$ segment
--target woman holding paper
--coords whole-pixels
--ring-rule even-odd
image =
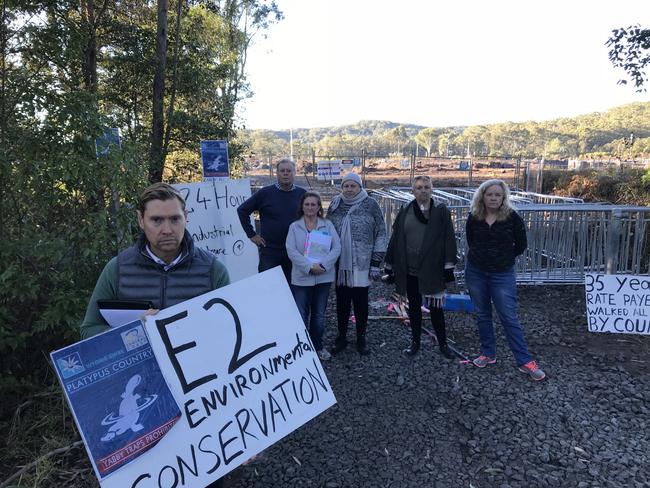
[[[483,368],[496,362],[496,346],[492,314],[493,303],[520,371],[527,374],[535,381],[544,380],[545,374],[533,359],[528,349],[517,313],[515,258],[523,253],[527,246],[526,232],[524,222],[511,205],[508,186],[502,180],[494,179],[482,183],[474,194],[466,224],[466,233],[468,248],[465,276],[466,284],[476,311],[476,320],[480,338],[481,354],[472,361],[476,367]]]
[[[453,355],[449,349],[447,343],[444,313],[442,308],[446,283],[454,280],[453,270],[457,261],[457,249],[454,230],[450,213],[445,205],[436,205],[432,198],[432,184],[429,176],[418,176],[414,179],[413,188],[414,200],[403,207],[394,221],[392,233],[385,260],[385,269],[393,277],[398,294],[408,297],[409,308],[408,312],[412,335],[411,346],[404,351],[408,356],[414,356],[420,350],[422,320],[422,312],[421,307],[424,301],[430,311],[431,319],[441,353],[448,359],[452,359]]]
[[[350,314],[353,304],[356,324],[357,351],[363,356],[369,353],[366,341],[366,332],[368,316],[368,293],[370,281],[381,279],[380,268],[385,252],[387,243],[384,219],[380,208],[376,201],[368,196],[367,192],[363,189],[360,177],[354,173],[350,173],[343,177],[341,185],[341,194],[333,198],[326,216],[334,225],[341,239],[341,252],[337,272],[336,293],[337,319],[339,333],[332,350],[335,355],[347,347],[347,331]]]
[[[319,358],[324,361],[330,358],[329,352],[323,347],[322,340],[325,323],[325,313],[330,287],[335,278],[335,265],[341,250],[339,237],[332,223],[324,218],[321,199],[318,193],[308,191],[302,195],[298,212],[298,219],[290,225],[286,241],[287,254],[292,263],[291,284],[292,293]]]

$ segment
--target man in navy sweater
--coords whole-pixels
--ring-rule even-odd
[[[291,276],[291,262],[287,255],[285,242],[290,224],[297,219],[298,209],[300,198],[306,189],[294,186],[295,170],[295,164],[289,159],[281,159],[276,164],[277,183],[262,188],[238,207],[237,211],[242,227],[251,241],[259,247],[259,262],[258,271],[261,272],[280,265],[289,284]],[[250,214],[255,211],[259,212],[260,222],[260,234],[256,233],[250,221]]]

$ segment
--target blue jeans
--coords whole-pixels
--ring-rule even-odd
[[[504,272],[484,272],[468,261],[465,270],[465,281],[474,305],[481,346],[481,354],[492,358],[496,357],[496,343],[492,315],[492,302],[504,329],[507,340],[518,365],[524,364],[532,360],[525,341],[522,327],[519,321],[517,312],[516,279],[514,267]]]
[[[322,338],[325,326],[325,313],[331,282],[307,286],[290,285],[298,309],[301,315],[306,328],[309,332],[312,342],[316,351],[320,351],[323,347]]]

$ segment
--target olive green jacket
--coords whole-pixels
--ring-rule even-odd
[[[432,295],[444,291],[446,287],[444,272],[446,263],[457,264],[457,248],[454,230],[450,212],[444,204],[434,205],[432,200],[429,218],[420,254],[419,272],[417,276],[420,293],[424,295]],[[404,220],[409,207],[415,204],[415,199],[401,209],[393,224],[392,233],[384,262],[393,270],[397,294],[406,295],[406,286],[408,269],[406,259],[406,238],[404,230]]]

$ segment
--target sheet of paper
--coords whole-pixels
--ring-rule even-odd
[[[308,234],[307,241],[305,244],[305,251],[304,256],[312,263],[322,263],[327,255],[329,254],[331,247],[332,237],[328,234],[321,232],[313,231]]]
[[[128,310],[120,309],[100,309],[100,313],[102,316],[111,327],[117,327],[140,319],[147,311],[147,309]]]

